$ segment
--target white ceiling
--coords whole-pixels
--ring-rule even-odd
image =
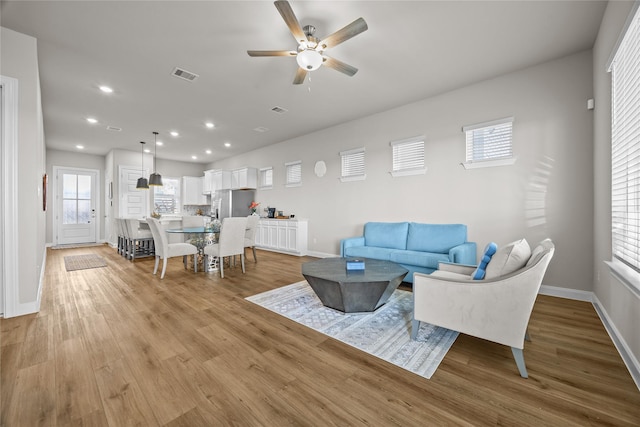
[[[139,141],[153,142],[153,130],[165,144],[158,148],[158,158],[207,163],[392,108],[522,68],[592,48],[607,2],[595,1],[290,1],[301,25],[313,24],[320,39],[362,16],[370,29],[325,53],[360,69],[353,78],[324,67],[311,73],[311,81],[294,87],[295,59],[286,57],[250,58],[246,50],[295,50],[296,42],[271,1],[1,1],[1,26],[37,37],[46,143],[49,148],[72,151],[77,143],[85,146],[84,152],[103,155],[113,148],[139,151]],[[176,66],[200,75],[195,82],[186,82],[170,75]],[[97,88],[101,85],[111,86],[116,92],[106,96]],[[281,115],[270,111],[276,105],[289,111]],[[212,131],[203,126],[208,119],[217,125]],[[178,138],[168,136],[170,129],[181,132]],[[100,121],[92,126],[85,119],[90,116]],[[122,128],[121,132],[105,130],[108,125]],[[268,128],[267,132],[255,132],[258,127]]]

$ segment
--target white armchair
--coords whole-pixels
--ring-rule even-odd
[[[528,377],[523,355],[524,341],[527,336],[527,327],[535,300],[548,265],[554,253],[555,247],[550,239],[545,239],[535,248],[525,266],[511,273],[498,277],[481,280],[471,280],[471,274],[475,271],[475,266],[441,264],[439,270],[429,275],[415,272],[413,285],[414,309],[411,337],[415,340],[421,322],[432,324],[511,347],[520,375],[524,378]]]

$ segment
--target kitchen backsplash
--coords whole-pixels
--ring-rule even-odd
[[[202,210],[202,215],[206,216],[210,216],[211,210],[211,209],[210,205],[185,205],[184,207],[183,205],[183,210],[182,214],[185,215],[197,215],[199,214],[198,210]]]

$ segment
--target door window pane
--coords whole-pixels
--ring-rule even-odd
[[[74,198],[77,196],[77,175],[63,174],[63,199]]]
[[[77,224],[77,207],[76,200],[63,200],[63,224]]]
[[[78,179],[77,198],[80,199],[91,199],[91,176],[85,175],[78,175]]]
[[[91,200],[77,200],[77,222],[87,224],[85,223],[90,223],[91,219]]]

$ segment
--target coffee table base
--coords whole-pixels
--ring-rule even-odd
[[[389,298],[401,283],[403,277],[398,277],[389,281],[359,282],[337,282],[309,276],[305,276],[309,284],[325,306],[347,313],[360,312],[371,312],[375,310],[386,303]]]

